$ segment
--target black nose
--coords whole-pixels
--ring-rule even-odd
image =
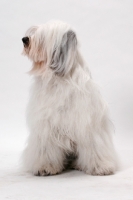
[[[24,44],[28,45],[29,43],[29,38],[27,37],[23,37],[22,40]]]

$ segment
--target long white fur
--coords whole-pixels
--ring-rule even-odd
[[[66,58],[65,64],[71,60],[73,65],[66,66],[65,73],[63,76],[56,74],[54,70],[50,67],[53,51],[60,48],[63,36],[70,30],[73,30],[68,24],[61,22],[55,21],[53,22],[49,22],[43,25],[32,27],[27,31],[25,36],[30,37],[30,43],[28,47],[24,49],[23,53],[31,59],[33,63],[31,73],[34,77],[34,82],[31,89],[29,103],[27,109],[27,123],[29,130],[29,136],[26,149],[23,154],[23,163],[26,170],[35,174],[43,175],[60,173],[64,168],[65,159],[67,154],[72,153],[76,154],[77,158],[73,163],[73,167],[86,173],[94,175],[105,175],[114,173],[117,168],[117,159],[112,140],[112,135],[113,129],[110,121],[108,117],[107,105],[100,95],[98,87],[92,79],[88,68],[85,63],[79,49],[78,40],[76,47],[70,55]]]

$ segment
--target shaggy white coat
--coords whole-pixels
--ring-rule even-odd
[[[97,175],[106,175],[114,173],[117,168],[117,158],[112,141],[112,133],[113,131],[111,123],[108,117],[107,105],[100,95],[99,90],[97,86],[92,79],[88,68],[86,65],[80,52],[76,34],[67,23],[53,21],[55,22],[49,22],[43,25],[32,27],[27,31],[25,37],[29,37],[29,43],[24,48],[23,54],[27,55],[32,61],[32,69],[30,72],[34,77],[34,81],[31,89],[30,98],[27,110],[27,122],[29,130],[29,136],[27,146],[23,154],[23,163],[26,170],[36,175],[44,175],[61,173],[65,168],[67,161],[67,157],[72,154],[76,156],[72,163],[72,167],[76,169],[81,170],[88,174]]]

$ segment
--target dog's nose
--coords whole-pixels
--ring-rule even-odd
[[[22,40],[24,44],[28,45],[29,41],[29,38],[27,37],[23,37]]]

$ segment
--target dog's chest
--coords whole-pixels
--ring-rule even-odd
[[[37,120],[46,120],[53,121],[53,123],[59,123],[59,122],[63,123],[67,123],[67,121],[74,123],[74,119],[79,117],[80,119],[81,117],[81,111],[84,112],[88,111],[86,109],[86,102],[84,96],[77,90],[70,85],[68,84],[59,83],[46,85],[44,81],[44,83],[40,82],[35,82],[32,88],[32,93],[30,98],[29,107],[29,115]]]
[[[33,116],[37,115],[41,115],[40,117],[48,116],[47,117],[54,115],[62,115],[68,113],[66,112],[70,112],[73,106],[74,93],[72,89],[67,85],[56,84],[50,85],[46,85],[44,81],[43,85],[41,82],[35,82],[33,86],[32,87],[30,99],[29,104],[30,110],[30,114]]]

